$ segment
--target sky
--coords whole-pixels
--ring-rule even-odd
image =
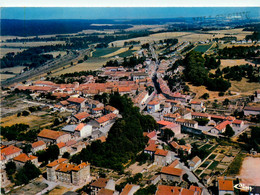
[[[207,17],[211,16],[215,17],[221,14],[227,15],[229,14],[234,15],[239,14],[243,14],[243,12],[247,12],[248,17],[254,18],[256,17],[260,17],[260,7],[83,7],[79,8],[73,7],[5,7],[1,9],[1,19],[19,19],[23,20],[42,19],[131,19],[162,18],[194,17]]]

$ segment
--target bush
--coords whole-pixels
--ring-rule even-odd
[[[224,92],[219,92],[218,96],[219,95],[220,96],[224,96]]]
[[[204,93],[200,98],[207,99],[209,98],[209,94],[208,93]]]

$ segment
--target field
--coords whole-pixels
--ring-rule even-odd
[[[55,58],[59,55],[61,55],[61,57],[65,55],[66,55],[66,51],[56,51],[52,52],[45,53],[43,54],[48,54],[53,55],[54,59]]]
[[[238,65],[242,65],[249,64],[254,66],[254,64],[250,62],[245,60],[246,59],[239,59],[235,60],[227,59],[221,59],[221,62],[220,69],[222,69],[226,67],[230,67]]]
[[[120,57],[124,57],[122,58],[127,57],[133,55],[133,53],[137,50],[128,50],[124,52],[119,54],[118,56]]]
[[[5,80],[9,78],[11,78],[15,76],[21,72],[21,70],[25,68],[24,66],[16,66],[18,67],[5,68],[1,68],[0,74],[0,79],[1,81]],[[12,72],[15,74],[2,74],[1,72],[5,72],[6,71]]]
[[[207,44],[205,45],[198,45],[192,50],[199,52],[205,53],[212,45],[213,44]]]
[[[19,52],[21,52],[25,49],[17,48],[0,48],[0,58],[1,58],[7,54],[7,53],[14,52],[15,54]]]
[[[64,67],[65,69],[62,68],[58,69],[54,72],[53,70],[52,73],[50,76],[55,76],[67,73],[70,73],[83,71],[92,70],[96,70],[100,68],[106,63],[107,59],[101,58],[89,58],[88,60],[82,63],[72,66],[68,65],[65,67]]]
[[[251,83],[246,81],[249,79],[244,78],[243,77],[241,81],[231,81],[231,85],[232,83],[230,90],[236,92],[242,93],[245,94],[252,95],[253,91],[254,93],[255,91],[260,89],[260,83],[253,82]]]
[[[33,47],[41,46],[52,45],[61,44],[65,44],[65,41],[47,41],[49,42],[44,41],[42,42],[18,42],[10,43],[12,42],[5,43],[1,43],[0,45],[3,47],[16,47],[21,48],[26,47],[24,48]]]
[[[126,48],[121,48],[118,50],[116,50],[116,51],[103,56],[101,57],[107,58],[115,56],[125,52],[129,49],[125,47]]]
[[[2,118],[1,121],[1,126],[5,127],[6,126],[12,126],[12,125],[21,123],[26,124],[30,126],[30,129],[38,128],[42,126],[42,125],[44,126],[51,122],[53,120],[53,116],[49,115],[45,115],[48,113],[42,112],[44,113],[39,113],[36,115],[30,114],[32,115],[27,116],[23,116],[17,117],[17,114]]]
[[[260,186],[260,165],[260,158],[246,157],[243,162],[242,165],[242,167],[240,171],[239,178],[243,181],[241,182],[247,185],[251,185]]]
[[[121,48],[116,47],[114,48],[109,48],[95,49],[97,50],[92,53],[92,57],[99,57],[107,55],[116,51],[120,49]]]

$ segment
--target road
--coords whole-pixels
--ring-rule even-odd
[[[39,76],[43,74],[51,71],[63,66],[64,65],[69,63],[72,62],[79,61],[77,60],[84,58],[82,57],[88,53],[89,53],[90,49],[86,49],[76,52],[72,52],[70,51],[67,55],[63,56],[63,57],[48,61],[41,66],[34,69],[32,69],[14,77],[6,80],[1,83],[2,85],[2,86],[6,87],[15,83],[17,83],[25,81],[36,76]]]

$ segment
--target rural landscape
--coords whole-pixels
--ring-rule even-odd
[[[0,58],[1,98],[1,194],[29,194],[72,195],[81,194],[104,195],[187,195],[260,194],[260,21],[259,8],[242,8],[238,9],[208,8],[208,15],[187,15],[183,14],[164,18],[162,14],[155,18],[113,18],[103,18],[89,19],[87,15],[78,19],[63,19],[59,16],[45,20],[41,18],[27,19],[4,17],[4,13],[8,13],[8,8],[3,8],[1,20]],[[186,8],[195,13],[206,13],[204,8]],[[164,8],[145,8],[149,11],[165,12]],[[118,8],[130,14],[132,8]],[[69,13],[71,8],[63,8]],[[172,8],[173,14],[178,8]],[[33,10],[38,8],[27,8]]]

